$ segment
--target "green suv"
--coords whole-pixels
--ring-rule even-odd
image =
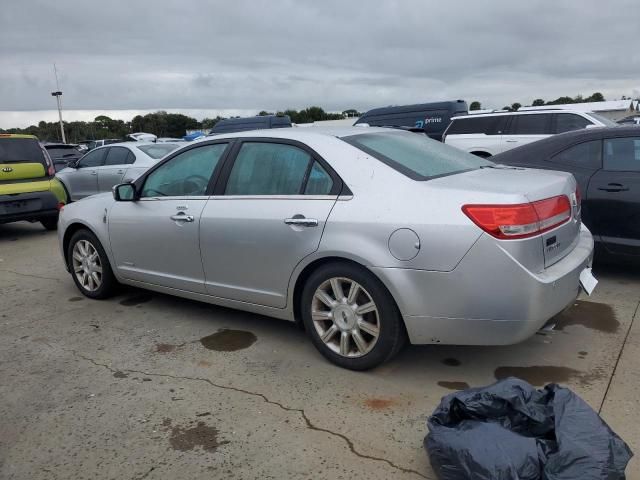
[[[0,134],[0,224],[17,221],[25,220],[34,222],[39,221],[48,230],[56,230],[59,211],[67,202],[67,197],[63,185],[54,177],[55,169],[50,158],[35,136],[30,135]]]

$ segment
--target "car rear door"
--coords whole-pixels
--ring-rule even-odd
[[[103,166],[98,167],[98,192],[110,191],[113,186],[121,183],[128,166],[135,161],[135,156],[127,147],[114,146],[108,147]]]
[[[318,248],[325,223],[340,191],[341,181],[323,159],[305,145],[293,141],[259,138],[239,141],[224,169],[220,184],[203,211],[200,229],[200,242],[207,293],[222,298],[279,308],[286,307],[288,283],[294,269],[299,262]]]
[[[204,277],[200,249],[201,214],[209,197],[212,181],[225,154],[228,143],[219,142],[214,144],[201,145],[182,151],[155,168],[136,183],[140,188],[140,198],[135,201],[123,201],[115,202],[109,213],[108,224],[110,241],[117,270],[125,279],[176,289],[205,294]]]
[[[78,200],[87,196],[98,193],[98,168],[103,165],[106,149],[104,148],[98,148],[91,151],[81,158],[74,170],[64,175],[63,180],[72,200]]]
[[[603,168],[594,174],[589,184],[588,191],[588,199],[593,220],[599,227],[600,239],[609,251],[620,254],[631,254],[640,255],[640,135],[633,137],[608,138],[603,140]]]
[[[530,143],[540,139],[545,138],[551,134],[551,126],[552,114],[548,113],[541,114],[537,113],[535,114],[522,114],[512,115],[512,119],[507,131],[502,137],[502,151],[506,151],[516,147]]]

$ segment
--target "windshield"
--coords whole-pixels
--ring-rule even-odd
[[[31,163],[38,163],[45,164],[45,158],[41,148],[37,140],[32,138],[0,138],[0,163],[20,163],[24,162]]]
[[[346,142],[367,153],[400,172],[416,180],[421,180],[473,170],[486,166],[493,166],[492,162],[462,151],[429,138],[423,134],[399,132],[395,131],[375,133],[360,134],[341,138]]]
[[[158,159],[163,157],[180,146],[176,144],[166,143],[162,143],[160,144],[147,145],[137,146],[138,150],[139,149],[149,156],[154,159]]]
[[[618,126],[618,124],[607,118],[599,114],[591,112],[589,112],[589,115],[599,121],[605,126],[610,127]]]

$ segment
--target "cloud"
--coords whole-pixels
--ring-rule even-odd
[[[561,2],[496,0],[491,2],[400,0],[373,2],[364,0],[308,2],[289,0],[237,0],[233,2],[130,1],[90,2],[79,0],[40,1],[24,0],[3,5],[0,26],[3,36],[3,54],[0,59],[0,109],[10,111],[48,110],[56,106],[50,93],[55,87],[52,64],[57,62],[65,109],[82,110],[212,109],[275,110],[317,104],[332,110],[449,99],[481,100],[483,105],[497,107],[516,101],[525,104],[538,97],[551,98],[602,91],[608,99],[640,92],[637,74],[640,61],[636,35],[640,4],[637,0],[568,0]],[[8,119],[0,112],[1,125]]]

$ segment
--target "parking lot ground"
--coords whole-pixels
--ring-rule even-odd
[[[426,420],[443,395],[460,388],[485,385],[505,376],[516,375],[539,386],[554,381],[570,387],[602,415],[636,452],[640,452],[640,373],[637,368],[640,360],[640,274],[637,268],[597,268],[600,284],[592,297],[581,298],[576,307],[562,315],[556,331],[536,335],[519,346],[494,347],[412,346],[387,365],[366,373],[345,371],[326,362],[295,324],[130,288],[109,301],[92,301],[81,296],[62,265],[55,233],[45,231],[39,224],[17,223],[0,227],[0,478],[13,479],[149,479],[172,478],[279,479],[290,478],[345,479],[435,478],[422,445]],[[633,460],[627,470],[629,480],[640,479],[640,462]]]

